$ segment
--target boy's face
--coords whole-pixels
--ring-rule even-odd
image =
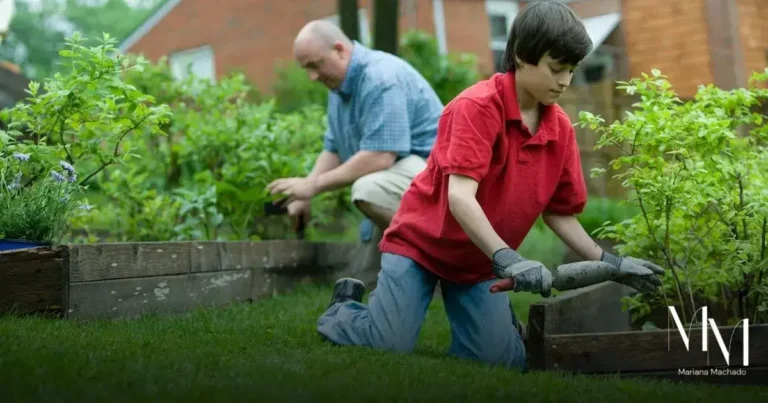
[[[562,64],[546,54],[541,59],[537,65],[531,65],[523,62],[519,62],[519,67],[515,73],[516,81],[519,81],[528,92],[541,103],[545,105],[550,105],[556,102],[562,94],[569,86],[576,66],[572,65]]]

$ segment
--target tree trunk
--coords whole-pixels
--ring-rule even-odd
[[[339,25],[344,33],[352,40],[360,40],[359,35],[360,30],[359,26],[358,9],[358,0],[338,0]]]
[[[399,6],[399,0],[374,0],[374,31],[373,40],[375,49],[397,55],[398,50]]]

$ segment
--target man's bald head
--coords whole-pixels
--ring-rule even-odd
[[[294,43],[294,56],[297,62],[306,70],[313,81],[320,81],[329,88],[334,89],[341,85],[346,74],[353,50],[354,44],[337,25],[325,20],[316,20],[308,23],[299,32]]]
[[[314,20],[305,25],[300,31],[295,40],[295,46],[302,44],[307,41],[315,42],[315,46],[323,46],[332,47],[335,43],[340,42],[347,46],[352,46],[352,42],[337,25],[325,20]]]

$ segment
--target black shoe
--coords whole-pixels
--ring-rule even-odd
[[[340,278],[335,284],[332,297],[328,307],[329,308],[335,304],[350,301],[362,302],[365,289],[365,285],[362,281],[352,278]]]

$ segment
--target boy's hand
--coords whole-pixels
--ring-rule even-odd
[[[661,286],[661,282],[655,275],[665,275],[664,269],[650,262],[644,260],[631,257],[620,257],[605,251],[602,252],[601,261],[612,265],[618,269],[620,273],[625,273],[627,274],[617,278],[613,281],[615,281],[631,287],[644,294],[649,294],[655,292],[657,287]]]
[[[516,292],[526,291],[535,293],[539,293],[546,298],[551,294],[552,280],[552,274],[542,263],[525,259],[511,248],[502,248],[493,253],[493,271],[496,276],[503,279],[493,284],[490,289],[490,292],[494,293],[512,290]]]

